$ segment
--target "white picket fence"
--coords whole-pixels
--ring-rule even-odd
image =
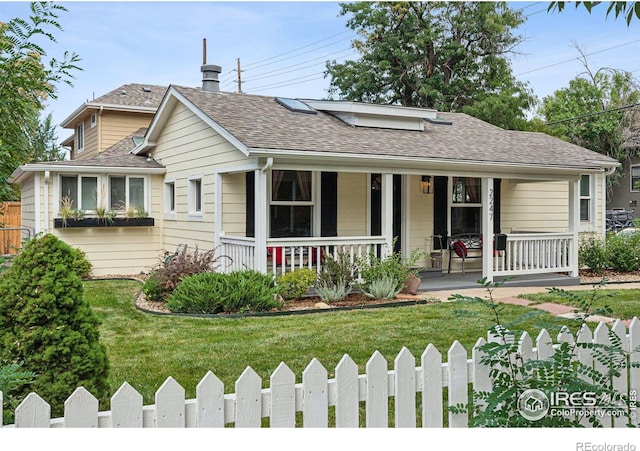
[[[481,346],[487,342],[481,337],[472,349],[470,360],[465,348],[456,340],[448,350],[446,363],[435,347],[430,343],[420,357],[420,366],[416,366],[416,358],[404,347],[394,360],[392,370],[382,354],[376,351],[366,364],[365,374],[359,374],[357,364],[346,354],[335,368],[335,377],[329,380],[327,371],[317,359],[313,359],[302,374],[302,383],[296,383],[296,375],[282,362],[271,376],[269,388],[262,388],[263,380],[248,366],[234,385],[235,393],[225,394],[224,384],[209,371],[196,387],[196,398],[185,400],[185,390],[170,376],[155,393],[155,405],[143,406],[143,397],[126,381],[112,397],[110,411],[99,412],[98,400],[81,386],[65,401],[63,418],[50,419],[50,406],[34,392],[28,395],[15,411],[15,424],[4,427],[41,427],[160,428],[223,427],[228,426],[257,428],[263,426],[263,419],[268,417],[268,426],[274,428],[296,428],[296,413],[301,412],[302,427],[360,427],[362,402],[365,427],[385,428],[390,424],[389,398],[393,398],[393,426],[398,427],[443,427],[443,405],[452,406],[469,403],[469,383],[476,390],[491,390],[489,368],[479,363]],[[542,330],[534,342],[527,333],[520,339],[519,352],[524,359],[545,359],[554,354],[554,346],[548,331]],[[635,317],[627,330],[619,320],[612,327],[613,332],[621,338],[624,350],[637,349],[640,344],[640,322]],[[640,368],[630,368],[614,381],[615,389],[624,393],[633,390],[640,393]],[[578,337],[578,341],[609,344],[608,326],[601,322],[593,332],[585,326]],[[448,427],[468,427],[468,414],[448,412]],[[577,358],[584,363],[598,365],[587,350],[578,348]],[[557,336],[557,342],[573,342],[574,338],[566,328]],[[610,426],[623,427],[627,422],[627,418],[616,418]],[[640,361],[637,351],[630,359],[634,362]],[[638,425],[637,415],[632,421]]]

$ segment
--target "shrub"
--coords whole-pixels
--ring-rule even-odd
[[[452,300],[479,303],[491,308],[496,324],[488,331],[492,339],[477,348],[482,356],[479,361],[489,367],[492,386],[490,391],[474,391],[473,415],[470,421],[470,426],[483,427],[583,427],[581,413],[587,413],[586,418],[592,426],[603,426],[605,420],[610,427],[611,416],[589,415],[586,405],[576,407],[576,412],[556,415],[551,412],[537,419],[528,418],[522,413],[520,401],[534,388],[548,397],[555,393],[565,395],[571,400],[586,393],[597,395],[598,405],[590,405],[608,410],[613,417],[630,413],[635,406],[635,395],[619,392],[614,385],[614,379],[639,366],[634,355],[639,350],[625,351],[622,341],[613,330],[608,330],[609,345],[579,341],[588,316],[595,314],[610,314],[608,307],[596,308],[596,304],[604,297],[597,291],[604,283],[597,284],[587,297],[551,287],[551,292],[579,305],[577,320],[581,322],[578,334],[572,342],[565,341],[554,347],[554,355],[545,359],[523,359],[519,349],[522,332],[509,330],[501,323],[499,303],[495,302],[492,293],[501,283],[492,284],[483,279],[479,281],[489,293],[485,298],[453,295]],[[598,364],[594,365],[581,362],[577,353],[578,348],[586,349]],[[448,408],[455,413],[467,413],[473,407],[462,404]]]
[[[395,286],[394,290],[401,291],[409,275],[416,272],[414,267],[420,256],[420,251],[416,249],[408,259],[404,259],[400,253],[394,252],[382,258],[370,253],[367,258],[362,258],[357,261],[357,265],[364,282],[360,285],[364,292],[370,292],[370,285],[375,282],[379,287],[382,280],[386,278],[395,282]]]
[[[188,253],[186,246],[182,250],[174,255],[162,258],[161,264],[148,275],[142,289],[143,292],[148,299],[155,301],[165,301],[168,295],[173,292],[184,277],[208,271],[213,271],[217,268],[220,257],[216,257],[214,249],[204,252],[199,252],[197,246],[193,253]]]
[[[343,300],[347,297],[351,290],[351,284],[344,280],[338,280],[336,281],[318,281],[316,284],[316,291],[323,302],[338,302]]]
[[[91,276],[92,265],[86,258],[85,252],[78,248],[71,247],[73,259],[72,267],[78,276],[84,279],[89,279]]]
[[[22,370],[23,363],[2,364],[0,361],[0,392],[2,392],[3,398],[4,409],[3,421],[5,425],[13,422],[15,409],[18,404],[13,395],[15,391],[32,384],[35,378],[36,374],[31,371]],[[0,406],[1,410],[3,406]]]
[[[31,388],[52,405],[52,415],[61,416],[64,402],[78,386],[83,386],[100,400],[107,401],[108,362],[105,347],[99,341],[98,320],[83,296],[83,287],[81,279],[76,271],[79,253],[53,235],[48,234],[29,241],[18,256],[14,259],[11,267],[0,280],[0,360],[7,362],[24,362],[24,369],[38,375]],[[26,386],[16,391],[18,399],[26,394]]]
[[[579,264],[580,267],[587,267],[595,272],[600,273],[607,267],[606,248],[602,240],[591,237],[580,242],[578,254]]]
[[[307,268],[300,268],[287,273],[278,278],[277,283],[280,295],[286,300],[299,298],[305,295],[318,277],[316,272]]]
[[[251,311],[266,311],[281,307],[282,303],[273,276],[264,274],[253,270],[231,272],[227,274],[206,272],[185,277],[175,290],[167,298],[167,306],[173,312],[207,314],[244,312]]]
[[[375,299],[394,299],[397,294],[401,291],[402,287],[398,288],[398,281],[394,278],[390,276],[384,276],[379,279],[374,280],[367,285],[367,290],[362,290],[366,296]]]
[[[633,236],[613,235],[607,239],[606,246],[606,256],[608,265],[614,270],[626,272],[634,271],[640,268],[638,238]]]
[[[318,281],[327,286],[332,286],[337,284],[343,286],[351,285],[354,280],[354,275],[355,267],[350,258],[346,253],[339,251],[335,259],[331,254],[327,255],[321,271],[318,277]]]

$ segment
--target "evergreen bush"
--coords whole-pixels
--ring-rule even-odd
[[[108,363],[105,346],[99,342],[98,320],[83,296],[83,285],[78,271],[82,272],[87,265],[79,261],[82,255],[54,236],[49,234],[29,241],[18,256],[14,259],[11,267],[0,279],[0,360],[9,363],[23,362],[23,369],[37,374],[35,381],[28,389],[36,392],[51,405],[53,416],[62,416],[64,402],[78,386],[83,386],[101,401],[106,401],[108,394]],[[16,399],[28,395],[27,386],[15,392]]]
[[[305,295],[318,277],[316,272],[307,268],[300,268],[293,271],[290,271],[278,278],[277,284],[279,288],[280,295],[286,300],[296,299]]]
[[[172,312],[181,313],[210,314],[267,311],[282,307],[282,302],[273,276],[250,270],[228,273],[219,273],[205,272],[185,277],[175,290],[167,298],[167,306]]]

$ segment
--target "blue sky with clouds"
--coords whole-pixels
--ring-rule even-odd
[[[60,56],[65,49],[80,54],[82,71],[78,73],[73,88],[60,86],[57,100],[49,102],[48,111],[52,113],[55,123],[59,123],[83,103],[127,83],[197,86],[201,85],[202,40],[207,39],[207,63],[223,66],[222,89],[232,91],[237,89],[236,63],[240,57],[244,92],[253,94],[322,99],[330,82],[322,76],[325,60],[355,58],[349,44],[356,35],[345,26],[347,18],[339,15],[340,7],[337,2],[170,2],[74,2],[60,2],[69,10],[59,18],[65,32],[56,33],[58,44],[45,44],[50,56]],[[589,56],[589,65],[595,69],[606,66],[633,72],[637,78],[640,74],[640,20],[636,20],[628,27],[623,19],[605,18],[605,4],[595,8],[590,15],[582,7],[576,10],[572,4],[562,13],[546,13],[546,2],[511,2],[513,9],[522,9],[528,20],[518,31],[525,39],[516,49],[519,54],[512,57],[514,73],[519,79],[529,82],[536,95],[541,98],[563,87],[584,70],[572,45],[577,42]],[[0,21],[29,15],[29,3],[1,1],[0,6]],[[70,135],[71,129],[58,132],[60,140]]]

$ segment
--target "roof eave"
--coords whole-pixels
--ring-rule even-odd
[[[79,116],[87,110],[98,110],[102,109],[112,111],[143,113],[155,114],[156,108],[154,107],[143,107],[127,105],[119,105],[103,103],[85,102],[69,116],[61,122],[60,126],[63,128],[68,128],[76,121]]]

